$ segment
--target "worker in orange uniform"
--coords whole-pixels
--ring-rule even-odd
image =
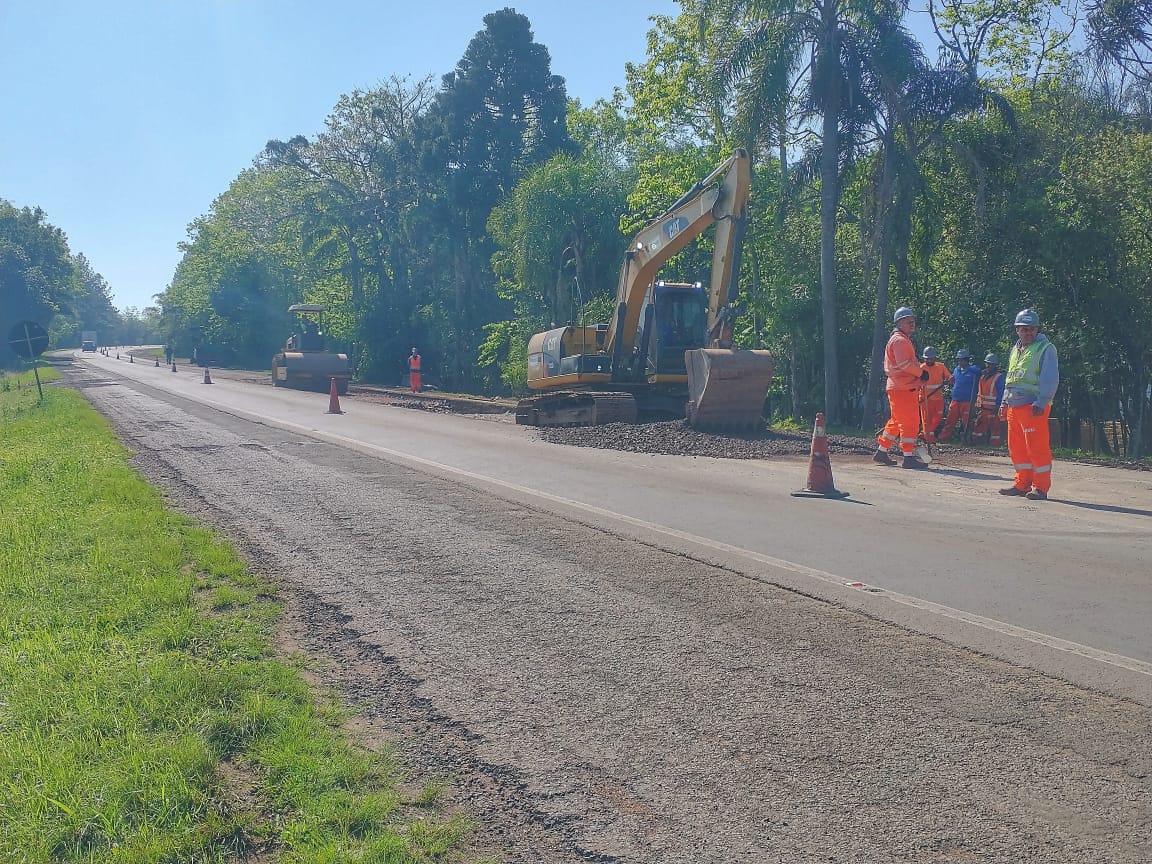
[[[952,379],[952,375],[944,364],[937,363],[937,351],[933,346],[926,346],[922,354],[921,370],[928,373],[928,378],[923,381],[920,398],[923,414],[923,427],[926,441],[935,442],[935,432],[944,419],[944,388]]]
[[[410,388],[412,393],[418,393],[422,391],[421,358],[416,347],[413,347],[408,361],[410,377]]]
[[[997,355],[990,353],[985,357],[985,366],[978,383],[977,407],[978,413],[974,429],[973,440],[979,439],[986,433],[990,433],[989,444],[995,448],[1001,445],[1001,427],[999,410],[1002,403],[1005,386],[1004,374],[999,370]]]
[[[911,337],[916,328],[915,312],[906,306],[896,309],[893,320],[895,326],[885,349],[884,367],[887,378],[886,391],[890,407],[890,417],[877,439],[879,448],[872,458],[875,463],[885,465],[896,465],[888,452],[897,442],[903,457],[902,467],[908,469],[924,469],[929,466],[916,457],[915,452],[920,425],[919,398],[922,383],[929,378],[929,373],[921,369]]]
[[[1011,351],[1005,381],[1005,393],[999,414],[1008,421],[1008,450],[1015,472],[1013,485],[999,490],[1002,495],[1026,497],[1031,500],[1046,500],[1051,486],[1052,455],[1050,447],[1048,422],[1052,404],[1059,382],[1058,358],[1056,348],[1039,330],[1039,316],[1033,309],[1027,308],[1016,314],[1015,325],[1018,340]]]

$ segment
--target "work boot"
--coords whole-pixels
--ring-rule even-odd
[[[999,494],[1007,496],[1024,497],[1030,494],[1026,491],[1014,486],[1000,489]]]
[[[887,466],[895,466],[896,462],[886,451],[878,450],[874,453],[873,460],[874,463]]]
[[[905,469],[927,469],[928,465],[922,461],[914,454],[908,454],[903,457],[902,466]]]
[[[1042,490],[1034,489],[1026,493],[1025,497],[1031,500],[1042,501],[1047,500],[1047,494]]]

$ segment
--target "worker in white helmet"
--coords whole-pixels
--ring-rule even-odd
[[[1015,473],[1013,486],[1000,489],[1002,495],[1025,497],[1032,500],[1046,500],[1051,486],[1052,455],[1050,446],[1048,422],[1052,404],[1059,382],[1058,358],[1056,348],[1044,334],[1039,333],[1039,315],[1028,307],[1018,313],[1014,322],[1018,339],[1011,351],[1005,381],[1005,390],[1000,416],[1008,421],[1008,446]]]

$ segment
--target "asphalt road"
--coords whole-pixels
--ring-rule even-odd
[[[427,770],[449,767],[468,806],[501,810],[501,833],[487,838],[508,860],[748,861],[1152,861],[1152,617],[1152,476],[1057,463],[1052,501],[1033,504],[995,494],[1007,475],[1004,460],[976,459],[926,472],[905,472],[847,458],[832,466],[847,502],[790,498],[805,476],[806,460],[689,459],[558,447],[504,421],[410,411],[341,399],[346,414],[326,415],[327,397],[224,381],[204,386],[198,369],[178,372],[87,355],[75,380],[139,455],[141,468],[168,488],[174,502],[227,529],[259,566],[295,596],[298,644],[342,659],[333,674],[381,722],[405,723]]]

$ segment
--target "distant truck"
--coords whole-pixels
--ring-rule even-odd
[[[82,343],[81,345],[82,351],[89,352],[95,352],[97,349],[97,331],[82,331]]]

